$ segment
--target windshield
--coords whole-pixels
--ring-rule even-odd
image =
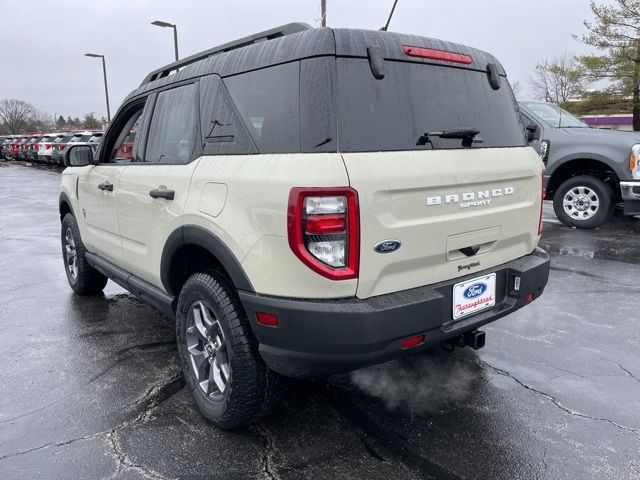
[[[551,126],[557,128],[590,128],[586,124],[565,110],[555,105],[544,103],[531,102],[522,104],[525,106],[541,120]]]
[[[524,131],[511,90],[504,79],[500,89],[493,91],[486,73],[473,70],[408,62],[385,62],[385,78],[376,81],[367,59],[337,58],[338,86],[338,135],[340,151],[373,151],[513,147],[525,146]],[[479,133],[468,135],[471,131]]]

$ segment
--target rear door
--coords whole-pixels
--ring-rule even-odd
[[[504,78],[500,89],[494,91],[489,82],[487,72],[410,62],[385,62],[385,78],[374,79],[368,59],[338,58],[338,137],[351,185],[359,194],[361,233],[360,273],[357,296],[363,298],[435,283],[479,272],[530,253],[537,246],[542,162],[533,150],[527,146],[513,96]],[[443,138],[440,132],[451,132],[457,129],[480,130],[473,138]],[[389,240],[400,242],[401,247],[391,251],[374,246]]]
[[[197,164],[196,160],[202,147],[199,130],[198,83],[190,83],[162,91],[157,94],[150,118],[146,113],[141,135],[134,135],[137,144],[134,148],[132,162],[122,175],[118,200],[118,213],[123,245],[124,265],[127,270],[145,281],[161,287],[160,270],[162,251],[169,235],[182,224],[182,216],[192,176]]]

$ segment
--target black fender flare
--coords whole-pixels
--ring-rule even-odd
[[[239,261],[236,257],[220,238],[209,231],[201,227],[193,225],[183,225],[170,234],[166,242],[162,253],[160,275],[163,286],[169,294],[174,295],[177,293],[171,291],[170,272],[172,258],[177,251],[181,248],[188,245],[198,246],[206,250],[217,259],[228,274],[238,290],[249,292],[254,292],[254,288],[243,269]]]
[[[76,216],[74,211],[73,209],[73,205],[70,199],[66,193],[65,192],[61,192],[59,198],[59,212],[61,215],[62,211],[62,205],[66,203],[71,211],[71,212],[74,217]]]

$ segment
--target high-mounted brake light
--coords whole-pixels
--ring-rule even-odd
[[[472,58],[468,55],[440,50],[404,45],[403,50],[406,55],[414,57],[443,61],[462,64],[469,65],[473,62]]]
[[[288,239],[291,250],[307,266],[324,277],[334,280],[343,280],[357,278],[359,263],[359,216],[357,192],[349,187],[338,187],[336,188],[294,188],[290,191],[288,213]]]

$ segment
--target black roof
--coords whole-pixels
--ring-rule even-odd
[[[440,50],[468,55],[474,61],[469,65],[455,64],[456,68],[486,70],[488,63],[495,63],[502,75],[506,75],[502,66],[491,54],[477,49],[450,42],[413,35],[390,32],[349,29],[314,28],[304,23],[294,23],[272,29],[213,48],[167,65],[150,73],[138,88],[128,95],[128,99],[172,83],[212,74],[217,74],[224,77],[257,69],[311,57],[328,56],[368,57],[367,47],[379,46],[384,58],[388,60],[409,60],[402,49],[403,45]],[[449,62],[411,57],[410,61],[453,66]]]

